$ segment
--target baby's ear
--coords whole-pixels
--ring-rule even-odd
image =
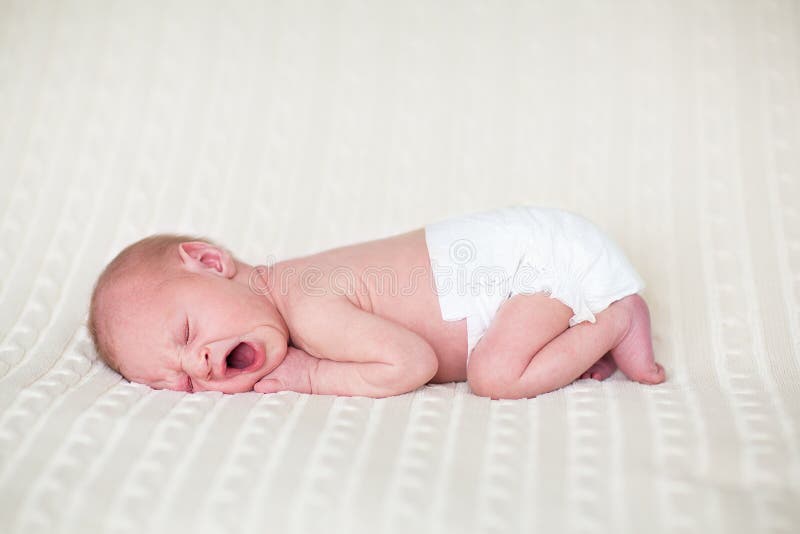
[[[200,273],[210,272],[214,274],[228,278],[232,278],[236,273],[236,266],[231,256],[226,250],[201,241],[194,241],[190,242],[184,242],[179,244],[179,253],[184,267],[191,272]]]

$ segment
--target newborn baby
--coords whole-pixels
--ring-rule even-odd
[[[664,369],[654,360],[648,307],[638,292],[645,286],[620,249],[589,221],[571,212],[549,208],[514,206],[441,221],[401,234],[257,267],[246,264],[212,241],[176,235],[153,235],[127,247],[102,272],[93,290],[88,325],[99,356],[126,378],[161,390],[271,393],[286,390],[304,393],[383,397],[409,392],[427,383],[467,381],[473,393],[495,399],[528,398],[563,387],[580,378],[605,379],[618,368],[630,379],[651,385],[665,381]]]

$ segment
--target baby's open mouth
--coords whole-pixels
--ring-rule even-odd
[[[256,356],[255,350],[248,343],[242,342],[235,346],[228,356],[226,358],[226,364],[228,368],[239,369],[245,369],[252,365],[255,360]]]

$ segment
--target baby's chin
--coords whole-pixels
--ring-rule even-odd
[[[288,348],[288,341],[282,336],[277,334],[271,329],[271,331],[263,345],[265,360],[258,373],[259,380],[280,366],[286,356]]]

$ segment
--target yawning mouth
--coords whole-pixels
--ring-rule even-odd
[[[256,358],[256,352],[248,343],[242,342],[235,346],[228,356],[226,358],[226,364],[229,369],[245,369],[252,365]]]
[[[226,356],[224,361],[219,364],[221,368],[220,371],[221,375],[228,379],[241,374],[253,372],[263,367],[266,361],[266,354],[265,349],[258,341],[242,341],[235,345]]]

